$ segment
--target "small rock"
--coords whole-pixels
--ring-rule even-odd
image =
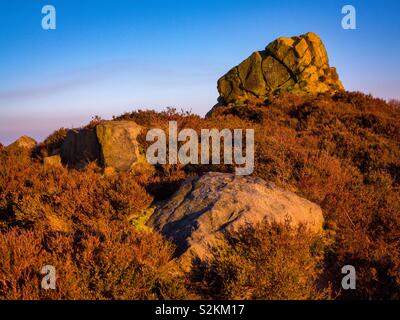
[[[62,167],[62,164],[60,155],[54,155],[52,156],[51,156],[43,158],[43,164],[45,168],[50,168],[54,167],[58,168]]]
[[[37,141],[32,138],[28,136],[22,136],[14,142],[7,147],[9,147],[14,148],[12,147],[20,148],[28,150],[32,150],[33,149],[37,146]]]
[[[116,170],[112,167],[105,167],[103,172],[104,176],[111,177],[109,176],[114,176],[116,174]]]

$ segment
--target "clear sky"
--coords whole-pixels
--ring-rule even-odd
[[[94,114],[106,118],[139,108],[161,109],[172,106],[204,115],[217,101],[216,81],[219,77],[246,58],[255,50],[262,50],[271,41],[280,36],[291,36],[313,31],[319,34],[326,45],[332,66],[336,66],[346,89],[361,91],[385,98],[400,98],[400,0],[350,0],[346,1],[330,0],[309,1],[293,0],[264,0],[260,1],[210,0],[155,1],[151,0],[0,0],[0,142],[6,145],[25,133],[41,141],[56,128],[78,126],[88,122]],[[350,3],[357,9],[357,30],[343,30],[341,26],[341,7]],[[47,3],[56,7],[57,29],[44,31],[41,26],[42,8]]]

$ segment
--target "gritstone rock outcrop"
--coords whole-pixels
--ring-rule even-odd
[[[325,47],[323,43],[317,34],[310,32],[309,33],[291,38],[281,37],[272,42],[262,51],[257,51],[237,66],[232,69],[218,80],[219,102],[224,104],[256,97],[261,98],[274,94],[286,91],[304,93],[334,92],[344,90],[335,68],[329,66],[328,56]]]

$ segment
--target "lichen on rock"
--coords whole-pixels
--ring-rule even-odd
[[[96,161],[99,165],[105,169],[107,175],[112,174],[113,170],[138,174],[145,172],[150,172],[153,168],[150,164],[146,162],[144,154],[142,154],[137,138],[143,129],[141,126],[132,121],[104,121],[93,128],[73,129],[68,131],[65,139],[61,147],[61,156],[63,163],[70,167],[79,169],[84,168],[90,161]]]
[[[338,76],[335,68],[330,67],[327,52],[323,43],[317,34],[310,32],[309,33],[291,38],[283,37],[277,39],[272,42],[262,51],[256,51],[249,57],[218,80],[218,89],[220,96],[219,100],[221,104],[245,100],[249,98],[260,98],[281,92],[286,91],[301,93],[335,92],[344,90],[343,86]]]

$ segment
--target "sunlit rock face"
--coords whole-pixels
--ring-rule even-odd
[[[218,89],[220,96],[219,103],[229,103],[255,97],[260,98],[286,91],[304,93],[336,92],[344,90],[343,86],[334,67],[330,67],[327,53],[323,43],[317,34],[310,32],[306,34],[290,38],[282,37],[277,39],[272,42],[262,51],[257,51],[237,66],[232,69],[218,80]]]

